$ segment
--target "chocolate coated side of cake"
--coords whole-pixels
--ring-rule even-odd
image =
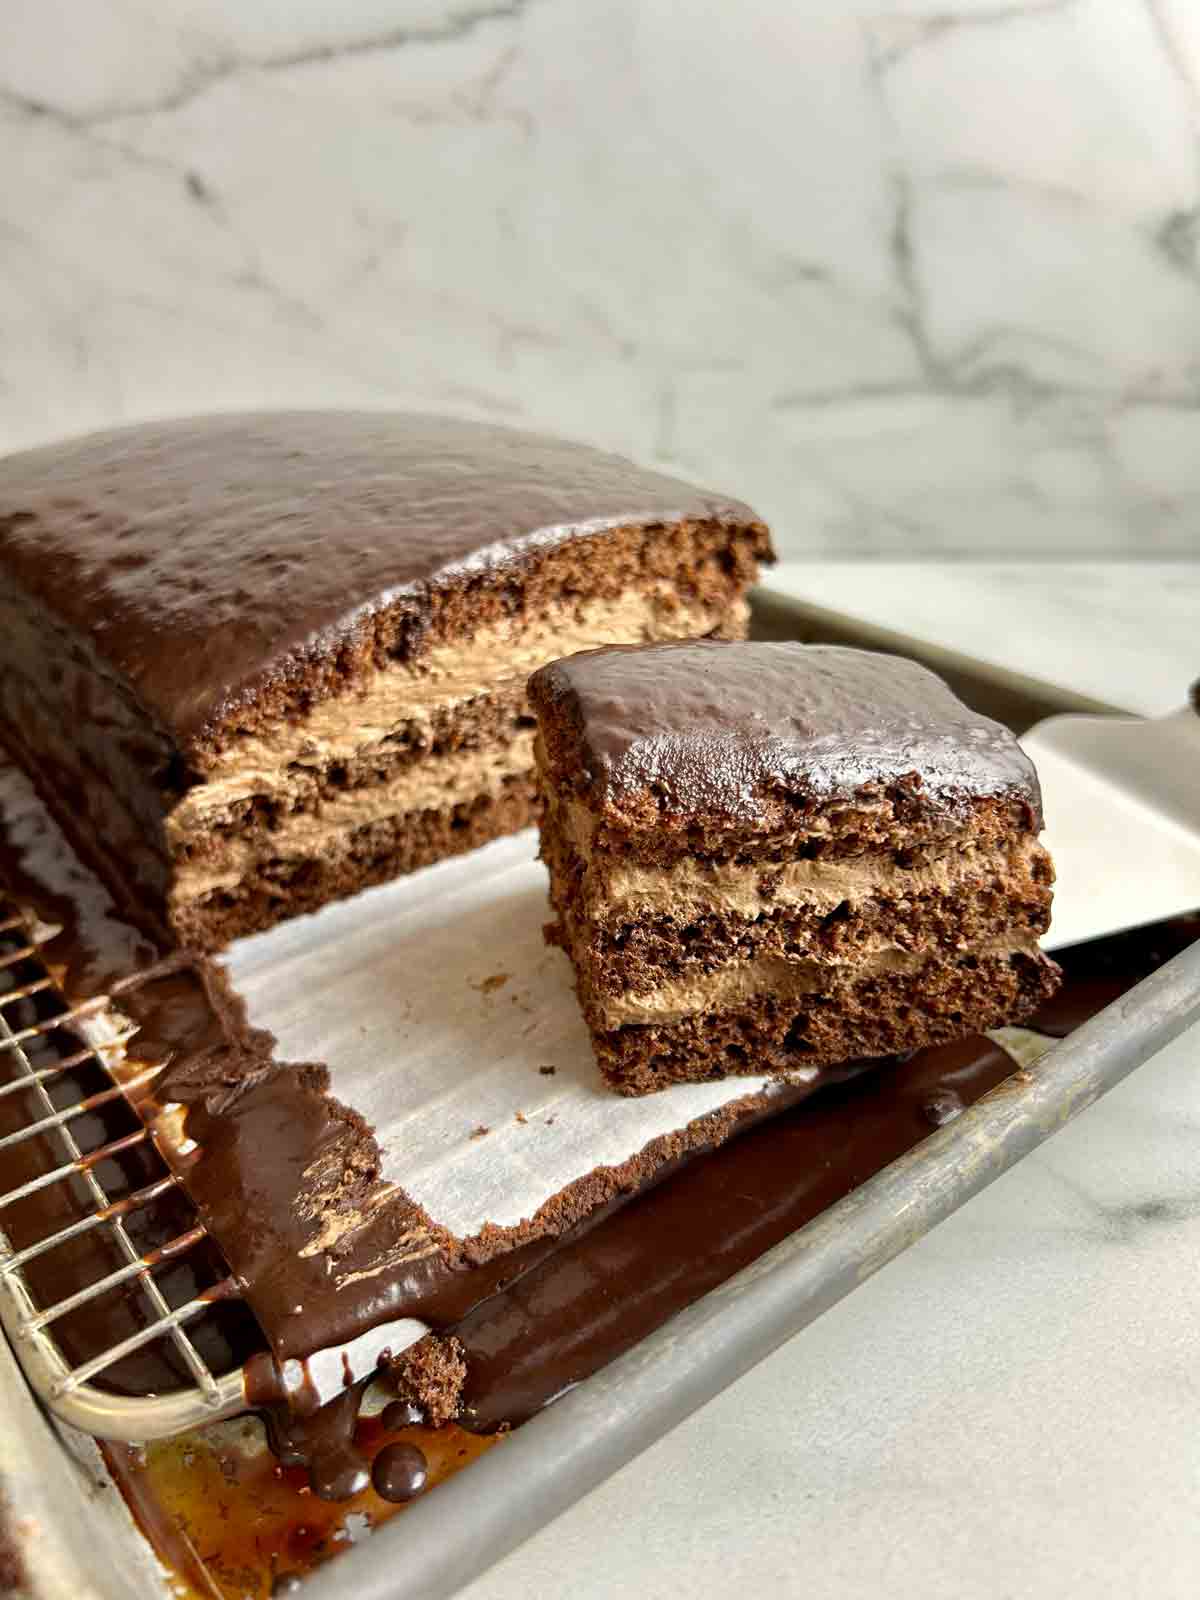
[[[550,656],[608,639],[643,640],[744,631],[744,593],[770,548],[766,530],[747,508],[580,446],[487,426],[419,416],[307,412],[193,419],[122,430],[0,461],[0,734],[110,882],[149,899],[182,940],[205,948],[525,825],[532,818],[531,727],[522,689],[527,672]]]
[[[673,1081],[767,1070],[796,1075],[852,1057],[894,1054],[1026,1015],[1052,991],[1056,971],[1036,945],[1049,920],[1053,869],[1036,836],[1042,822],[1036,775],[1009,731],[967,710],[936,677],[911,662],[851,650],[791,644],[697,643],[583,653],[535,673],[530,692],[541,723],[537,760],[546,803],[541,835],[561,941],[575,964],[580,1000],[611,1086],[637,1094]]]

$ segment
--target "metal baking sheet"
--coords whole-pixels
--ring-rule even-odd
[[[1200,950],[1191,950],[1043,1058],[1035,1073],[1020,1074],[716,1292],[709,1295],[520,1431],[510,1441],[308,1581],[305,1592],[314,1595],[448,1595],[576,1500],[916,1239],[1200,1016]],[[1056,711],[1083,709],[1077,699],[1025,680],[1003,683],[992,668],[976,675],[972,662],[957,657],[951,664],[958,691],[984,710],[1019,726]],[[830,637],[782,596],[767,596],[756,609],[760,632],[774,636]],[[70,1540],[40,1519],[37,1565],[45,1595],[72,1593],[46,1546],[53,1545],[66,1562]],[[30,1408],[8,1369],[0,1365],[0,1428],[32,1429]],[[37,1448],[42,1472],[51,1456],[61,1461],[64,1478],[77,1470],[48,1423]],[[105,1522],[117,1545],[137,1538],[112,1490]],[[30,1483],[11,1477],[5,1486],[17,1524],[30,1501]],[[867,645],[847,620],[837,638]],[[137,1571],[145,1580],[144,1548]]]

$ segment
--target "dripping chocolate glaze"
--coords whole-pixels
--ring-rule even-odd
[[[432,592],[492,576],[518,576],[531,555],[608,529],[689,519],[746,527],[769,560],[766,530],[748,507],[586,446],[505,428],[426,415],[311,411],[197,417],[121,428],[0,460],[0,574],[88,644],[105,676],[125,681],[156,725],[185,751],[269,685],[285,710],[311,687],[311,668],[320,656],[336,656],[336,671],[353,676],[380,655],[406,656],[422,636]],[[399,616],[385,637],[373,620],[397,607]]]
[[[967,1105],[1010,1073],[1012,1061],[980,1037],[884,1066],[771,1117],[761,1105],[745,1105],[737,1117],[740,1135],[695,1162],[686,1151],[656,1169],[657,1185],[599,1207],[585,1227],[532,1242],[482,1265],[450,1264],[438,1253],[391,1266],[350,1299],[358,1326],[341,1309],[333,1319],[310,1293],[329,1274],[294,1252],[309,1236],[292,1214],[304,1169],[321,1151],[358,1152],[369,1184],[373,1157],[369,1130],[324,1093],[324,1068],[274,1063],[268,1037],[248,1028],[218,968],[177,955],[158,959],[143,945],[136,981],[121,980],[118,1002],[140,1025],[136,1053],[179,1055],[169,1092],[192,1096],[188,1124],[212,1143],[187,1179],[230,1254],[264,1276],[247,1294],[268,1332],[281,1304],[312,1306],[288,1328],[295,1354],[328,1347],[378,1321],[409,1313],[460,1338],[468,1368],[465,1422],[480,1431],[520,1421],[601,1366],[929,1133],[929,1106],[948,1094]],[[1200,935],[1200,919],[1180,919],[1063,953],[1068,982],[1036,1022],[1047,1033],[1064,1034]],[[270,1411],[277,1447],[290,1459],[311,1461],[322,1491],[331,1494],[360,1482],[365,1466],[354,1458],[353,1433],[360,1383],[313,1415],[291,1404],[272,1363],[250,1360],[251,1401]],[[0,879],[42,919],[62,926],[45,953],[59,973],[114,974],[129,957],[119,937],[106,954],[108,922],[97,901],[83,917],[74,912],[75,891],[57,894],[28,869],[27,854],[8,843],[0,849]],[[140,1326],[133,1295],[65,1330],[74,1361]],[[166,1349],[144,1352],[117,1371],[115,1386],[142,1393],[187,1381]],[[71,1261],[57,1250],[29,1264],[39,1299],[49,1304],[78,1286]],[[20,1243],[73,1219],[60,1185],[31,1196]],[[221,1332],[211,1352],[215,1364],[249,1356],[257,1340],[245,1320]],[[395,1243],[397,1221],[381,1220],[371,1250]],[[84,1252],[102,1243],[93,1233],[77,1242]],[[125,1179],[127,1190],[146,1180],[138,1170]]]
[[[569,765],[581,774],[581,795],[590,806],[618,811],[653,794],[663,811],[697,820],[724,818],[746,823],[760,822],[770,796],[851,801],[865,790],[906,785],[914,806],[954,813],[977,797],[1011,794],[1025,805],[1031,828],[1041,828],[1040,792],[1035,771],[1009,729],[968,709],[937,676],[910,660],[839,647],[782,642],[729,643],[699,640],[651,646],[612,646],[576,654],[538,669],[529,683],[534,704],[558,714],[568,727]]]

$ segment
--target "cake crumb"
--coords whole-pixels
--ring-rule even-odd
[[[504,986],[509,980],[509,973],[496,973],[484,979],[476,986],[479,992],[486,995],[496,992]]]
[[[553,1065],[544,1065],[539,1067],[539,1073],[544,1076],[552,1076],[556,1074],[556,1067]]]
[[[454,1337],[429,1334],[388,1362],[397,1398],[419,1407],[424,1411],[430,1426],[439,1427],[452,1419],[458,1412],[466,1376],[466,1367],[461,1343]]]
[[[515,1119],[519,1124],[526,1125],[528,1121],[527,1117],[522,1111],[518,1110],[515,1114]]]
[[[489,1126],[481,1124],[475,1127],[472,1131],[469,1137],[472,1139],[478,1139],[487,1136],[491,1131]]]

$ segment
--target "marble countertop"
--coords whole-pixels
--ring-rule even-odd
[[[1200,511],[1200,13],[1194,0],[614,0],[582,7],[546,0],[106,0],[74,5],[27,2],[5,8],[0,124],[6,158],[0,210],[0,453],[120,421],[267,405],[408,407],[509,422],[580,438],[750,500],[791,554],[1190,554]]]
[[[1187,561],[1021,562],[783,562],[768,575],[768,587],[871,623],[909,634],[1142,715],[1165,715],[1185,702],[1188,686],[1200,676],[1200,560]]]
[[[574,1600],[629,1594],[644,1600],[739,1592],[820,1600],[1098,1600],[1194,1600],[1200,1571],[1200,1383],[1195,1356],[1200,1310],[1200,1081],[1197,1030],[1192,1030],[907,1253],[465,1591],[470,1600],[521,1600],[570,1590]],[[1200,668],[1195,631],[1200,565],[902,566],[815,563],[777,568],[772,586],[1005,663],[1019,652],[1022,671],[1151,714],[1173,709]]]

